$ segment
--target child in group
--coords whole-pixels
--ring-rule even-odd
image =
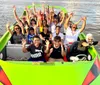
[[[35,36],[33,27],[30,27],[29,30],[29,32],[27,36],[27,40],[28,44],[31,44],[33,41],[34,36]]]

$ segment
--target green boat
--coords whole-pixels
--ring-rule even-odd
[[[7,57],[5,57],[8,50],[6,48],[8,44],[7,44],[10,38],[11,38],[11,34],[7,31],[0,39],[0,53],[1,57],[3,60],[0,60],[0,85],[99,85],[100,77],[100,62],[99,57],[100,57],[98,53],[94,47],[92,45],[88,50],[90,54],[91,55],[93,60],[91,61],[87,61],[69,62],[63,62],[45,63],[34,62],[22,61],[2,61]],[[80,40],[85,39],[85,34],[83,33],[82,32],[79,36]],[[56,6],[54,7],[63,10],[65,12],[67,12],[65,8],[58,6]],[[29,8],[33,7],[31,5],[27,7]],[[41,5],[36,5],[37,7],[41,7]],[[11,26],[12,31],[13,30],[13,26]]]

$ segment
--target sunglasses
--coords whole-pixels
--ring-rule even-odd
[[[18,30],[20,28],[15,28],[13,29]]]

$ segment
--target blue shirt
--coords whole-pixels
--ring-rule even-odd
[[[32,43],[33,41],[33,37],[36,35],[32,34],[34,35],[28,34],[27,38],[28,36],[28,44]]]

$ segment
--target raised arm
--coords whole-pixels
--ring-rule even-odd
[[[47,11],[49,14],[49,5],[47,5]]]
[[[61,20],[60,25],[62,25],[64,21],[65,17],[65,14],[62,10],[61,14],[62,12],[62,22]]]
[[[64,28],[67,29],[69,25],[69,22],[71,18],[73,15],[73,13],[71,13],[68,18],[67,17],[64,24]]]
[[[45,7],[46,13],[47,24],[50,25],[50,19],[49,12],[50,14],[49,9],[49,4],[46,9]]]
[[[42,7],[42,13],[45,14],[45,4],[43,2]]]
[[[18,24],[21,28],[22,32],[23,35],[24,33],[24,28],[23,24],[17,15],[16,10],[16,6],[13,6],[13,10],[14,16]]]
[[[81,21],[81,19],[80,19],[74,24],[78,25]]]
[[[19,25],[22,24],[22,23],[18,16],[16,12],[16,6],[13,6],[13,11],[15,19]]]
[[[26,18],[29,26],[30,26],[30,15],[28,7],[25,7],[26,14]]]
[[[33,12],[36,16],[37,14],[37,12],[35,7],[35,3],[34,2],[32,3],[33,7]]]
[[[22,41],[22,50],[24,53],[28,52],[28,51],[25,45],[26,45],[26,40],[24,38]]]
[[[25,32],[23,24],[18,25],[21,27],[22,33],[24,36]]]
[[[84,28],[85,30],[86,23],[86,19],[88,18],[84,17],[82,19],[83,23],[81,28],[80,31],[81,32],[83,32]]]
[[[11,33],[12,36],[13,33],[10,28],[10,23],[7,23],[6,25],[6,29]]]
[[[52,6],[51,11],[54,12],[54,6]]]
[[[34,34],[37,35],[38,35],[38,27],[36,26],[34,26]]]
[[[29,28],[27,24],[25,27],[26,35],[30,34],[29,33],[28,27]]]
[[[54,16],[55,12],[54,11],[54,7],[52,5],[52,9],[51,7],[49,14],[50,23],[52,23],[54,20]]]

